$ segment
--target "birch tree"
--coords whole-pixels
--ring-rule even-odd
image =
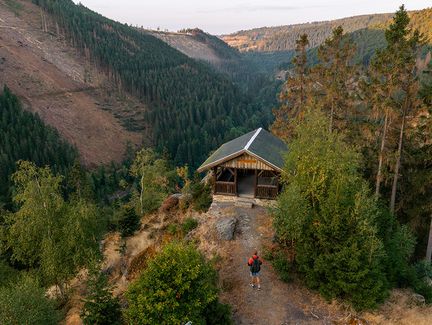
[[[44,285],[57,285],[61,295],[64,299],[67,288],[66,283],[80,268],[85,266],[90,259],[98,250],[98,216],[96,208],[93,204],[82,200],[67,202],[62,198],[61,189],[62,177],[53,175],[48,167],[41,168],[30,162],[20,160],[17,171],[12,177],[16,188],[14,200],[18,207],[18,212],[6,214],[7,244],[12,253],[11,259],[35,270],[40,275]]]
[[[132,175],[137,178],[139,195],[139,211],[141,215],[147,211],[157,208],[161,202],[160,201],[167,192],[168,186],[168,169],[165,160],[158,158],[153,150],[149,148],[144,148],[137,153],[130,170]]]

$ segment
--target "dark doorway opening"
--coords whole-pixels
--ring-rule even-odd
[[[238,196],[245,197],[254,198],[255,196],[255,170],[243,169],[238,169],[237,172],[237,190]]]

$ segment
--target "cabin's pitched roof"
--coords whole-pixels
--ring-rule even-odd
[[[198,169],[199,172],[202,172],[220,164],[235,158],[245,153],[247,153],[255,157],[277,170],[281,171],[283,167],[284,163],[283,155],[288,149],[285,143],[262,128],[257,129],[230,141],[224,144],[215,151]]]

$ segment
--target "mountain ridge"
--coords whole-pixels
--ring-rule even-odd
[[[383,13],[379,14],[370,14],[347,17],[333,20],[318,21],[298,24],[276,26],[272,27],[263,27],[246,30],[242,30],[229,34],[221,35],[221,38],[231,46],[242,52],[263,52],[286,51],[295,49],[295,42],[299,35],[304,33],[308,34],[311,48],[318,46],[329,36],[334,28],[341,25],[346,33],[350,33],[364,29],[377,29],[382,30],[389,22],[393,16],[393,13]],[[432,21],[432,8],[424,8],[426,9],[411,11],[409,13],[412,20],[411,25],[419,30],[431,38],[430,24],[424,24],[424,22]]]

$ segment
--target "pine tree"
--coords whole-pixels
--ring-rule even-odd
[[[403,151],[403,144],[407,126],[406,123],[407,117],[416,115],[421,103],[417,96],[419,85],[416,68],[416,58],[419,47],[422,43],[422,38],[418,31],[412,31],[408,28],[410,19],[403,5],[395,14],[392,24],[385,32],[387,47],[378,53],[371,66],[370,73],[371,80],[370,101],[378,118],[383,124],[380,136],[381,140],[378,162],[375,191],[376,195],[380,195],[380,188],[383,177],[383,171],[387,147],[395,143],[398,147],[388,149],[394,152],[395,160],[393,170],[393,179],[389,206],[392,213],[394,213]],[[397,125],[397,128],[390,128],[390,124]]]
[[[118,298],[113,296],[111,287],[109,284],[107,276],[102,272],[101,272],[97,266],[93,266],[90,271],[87,283],[87,294],[84,300],[85,304],[81,315],[84,325],[118,325],[122,324],[122,316],[120,303]]]
[[[310,84],[309,79],[309,69],[307,59],[307,48],[309,44],[308,38],[306,34],[302,34],[296,42],[296,55],[292,61],[293,66],[294,64],[293,74],[289,76],[279,96],[279,99],[281,104],[279,108],[274,110],[275,120],[271,128],[273,133],[283,139],[288,139],[293,127],[291,122],[302,115],[305,111]]]
[[[332,36],[325,41],[318,49],[318,54],[319,64],[312,69],[312,76],[314,87],[315,104],[320,106],[329,115],[329,130],[338,129],[343,129],[347,122],[353,109],[354,101],[354,89],[357,84],[357,77],[358,67],[352,63],[356,49],[354,44],[350,38],[344,35],[343,28],[340,26],[333,30]]]

